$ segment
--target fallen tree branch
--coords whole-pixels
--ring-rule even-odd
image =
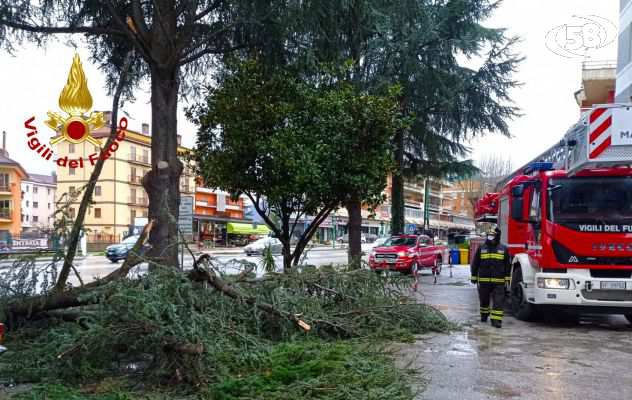
[[[120,267],[103,278],[92,282],[86,285],[87,288],[91,288],[103,286],[117,279],[126,277],[130,270],[141,262],[143,261],[138,255],[147,241],[155,220],[151,220],[144,228],[135,244],[128,254],[128,256]]]
[[[178,343],[173,343],[167,344],[163,346],[163,350],[168,353],[174,353],[190,355],[198,355],[204,353],[204,347],[202,343],[196,343],[180,342]]]

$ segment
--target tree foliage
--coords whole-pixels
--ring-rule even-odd
[[[271,61],[306,67],[314,63],[353,60],[354,66],[349,77],[360,90],[379,91],[396,83],[402,87],[399,98],[404,114],[413,119],[411,129],[396,134],[396,157],[398,168],[394,170],[392,204],[394,232],[402,231],[404,224],[403,177],[456,178],[477,171],[469,158],[468,140],[494,130],[508,136],[507,121],[519,115],[508,94],[519,84],[511,77],[522,58],[512,52],[518,38],[507,36],[504,29],[487,27],[483,24],[500,5],[501,1],[479,0],[438,1],[420,0],[398,0],[387,2],[368,0],[350,1],[340,0],[325,0],[296,6],[287,22],[290,40],[277,42],[278,47],[268,51]]]
[[[95,0],[0,0],[0,47],[11,52],[24,41],[36,42],[44,47],[53,34],[71,34],[71,41],[81,37],[91,51],[92,61],[98,63],[105,74],[108,88],[113,91],[127,53],[134,49],[135,57],[131,63],[130,80],[126,95],[141,83],[149,82],[151,86],[152,129],[151,158],[152,169],[142,181],[149,198],[149,218],[157,221],[156,228],[151,233],[152,255],[171,266],[178,266],[177,249],[169,245],[177,235],[177,220],[180,198],[179,183],[182,167],[177,151],[177,109],[180,96],[197,87],[196,80],[207,76],[206,71],[217,61],[214,57],[262,42],[269,1],[209,0],[155,0],[151,1]],[[164,212],[165,203],[169,213]],[[175,215],[174,220],[166,214]]]
[[[324,70],[314,77],[297,74],[288,69],[269,69],[259,62],[251,60],[231,63],[216,88],[211,88],[206,102],[190,110],[189,114],[200,126],[195,158],[198,172],[207,185],[229,191],[233,196],[246,195],[284,245],[284,266],[296,265],[303,249],[320,224],[354,192],[369,204],[381,204],[388,171],[392,168],[392,133],[403,126],[396,97],[398,93],[396,88],[381,96],[359,93],[334,71]],[[298,219],[306,214],[314,217],[294,250],[291,254],[289,241]],[[278,214],[281,224],[280,228],[274,225],[269,216],[270,212]]]

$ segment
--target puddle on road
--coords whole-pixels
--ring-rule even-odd
[[[467,332],[460,335],[462,337],[455,337],[459,341],[452,344],[451,349],[446,352],[447,355],[456,356],[470,356],[476,354],[477,350],[473,347],[471,342],[467,337]]]

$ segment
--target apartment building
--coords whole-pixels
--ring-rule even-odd
[[[252,218],[245,218],[244,196],[233,201],[228,193],[220,190],[203,187],[198,180],[195,190],[195,210],[193,224],[194,236],[202,240],[212,240],[216,242],[225,242],[227,237],[226,234],[231,232],[234,227],[238,227],[240,232],[247,234],[249,230],[253,234],[261,233],[261,229],[257,230],[252,224]]]
[[[447,202],[453,200],[453,194],[444,192],[444,188],[451,187],[450,183],[433,180],[406,180],[404,186],[405,215],[406,231],[411,232],[423,229],[424,225],[424,213],[426,209],[426,184],[428,185],[427,198],[427,205],[428,216],[426,228],[439,237],[445,238],[452,233],[461,232],[467,232],[475,228],[471,218],[463,215],[455,215],[451,208],[446,206]],[[386,235],[391,232],[391,224],[392,212],[391,208],[392,190],[392,177],[389,173],[386,187],[384,193],[388,200],[371,213],[366,206],[362,208],[362,232],[367,234]],[[348,214],[346,208],[341,208],[327,218],[319,227],[316,234],[317,240],[333,240],[335,228],[337,238],[347,232]],[[296,233],[300,235],[310,221],[310,217],[298,219]]]
[[[21,187],[21,181],[27,178],[28,174],[20,164],[9,157],[6,147],[6,132],[3,132],[2,148],[0,150],[0,240],[5,240],[8,233],[15,235],[19,235],[22,227],[20,206],[22,194]]]
[[[22,232],[49,231],[53,228],[54,224],[56,204],[56,191],[57,185],[56,176],[52,175],[44,175],[29,173],[27,178],[21,181],[22,198],[21,205]]]
[[[141,184],[141,179],[151,168],[151,138],[148,125],[143,123],[141,133],[129,129],[125,131],[125,139],[119,143],[119,147],[105,163],[94,191],[93,205],[86,216],[84,225],[89,231],[89,241],[119,241],[134,223],[136,218],[148,217],[148,196]],[[57,167],[57,179],[58,195],[71,194],[83,187],[88,181],[93,169],[88,157],[101,149],[86,141],[76,145],[62,140],[57,147],[57,158],[83,159],[83,168]],[[195,191],[193,172],[186,167],[182,175],[180,185],[181,196],[193,196]],[[110,132],[109,122],[105,126],[92,133],[93,137],[104,143]],[[75,199],[70,209],[71,217],[76,212],[81,199]],[[191,150],[178,146],[178,152],[183,155]],[[108,111],[104,118],[109,121],[111,115]]]

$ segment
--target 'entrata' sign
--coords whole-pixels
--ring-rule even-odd
[[[12,239],[12,250],[17,250],[38,249],[44,249],[48,248],[47,242],[47,238],[33,238],[31,239]]]

